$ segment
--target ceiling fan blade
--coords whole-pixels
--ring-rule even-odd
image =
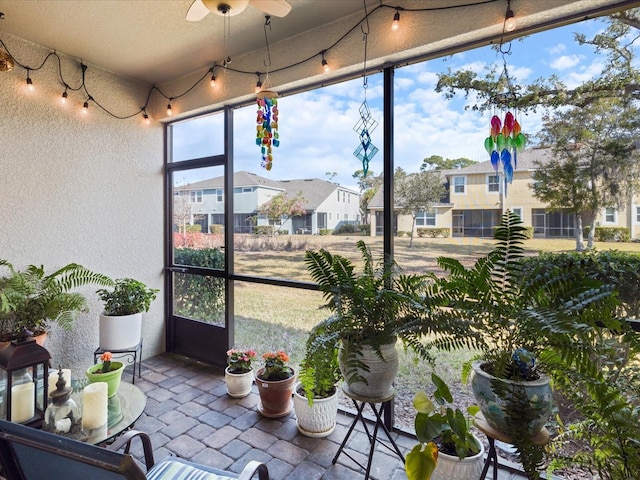
[[[280,17],[285,17],[291,10],[291,5],[285,0],[249,0],[250,5],[260,10],[269,15]]]
[[[195,22],[203,19],[210,11],[204,4],[201,0],[194,0],[189,9],[186,15],[186,20]]]

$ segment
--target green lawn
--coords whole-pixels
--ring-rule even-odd
[[[307,333],[313,325],[327,316],[328,311],[319,309],[323,299],[318,292],[242,282],[237,282],[235,296],[236,338],[237,346],[254,348],[261,354],[267,351],[283,349],[290,354],[295,366],[303,356]],[[275,250],[236,252],[236,271],[240,273],[310,281],[304,265],[304,249],[325,248],[335,254],[341,254],[357,262],[360,256],[354,245],[360,236],[338,236],[314,237],[293,235],[279,241],[288,246],[289,250],[275,246]],[[408,273],[438,272],[436,260],[439,256],[455,257],[469,265],[491,250],[495,241],[491,239],[463,238],[437,239],[415,239],[413,248],[408,248],[409,238],[396,238],[395,249],[396,262]],[[416,360],[410,353],[403,351],[397,383],[397,397],[405,398],[397,407],[411,410],[410,401],[414,392],[428,384],[432,368],[424,362]],[[460,391],[459,379],[462,364],[473,357],[473,352],[458,351],[454,352],[435,352],[437,373],[450,383],[457,383]],[[533,239],[526,242],[527,254],[535,255],[539,250],[561,252],[575,250],[574,240],[555,240]],[[595,247],[600,250],[613,249],[640,253],[640,243],[599,243]],[[382,251],[382,238],[363,237],[376,253]],[[300,239],[300,248],[296,247],[296,239]]]

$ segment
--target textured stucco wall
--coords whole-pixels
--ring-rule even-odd
[[[27,92],[25,70],[17,68],[0,76],[0,255],[21,269],[29,264],[44,265],[48,272],[73,261],[115,278],[134,277],[155,288],[162,288],[163,248],[163,154],[162,127],[157,123],[143,126],[140,116],[125,120],[112,118],[92,103],[87,116],[80,111],[87,94],[70,91],[68,104],[63,107],[59,101],[63,88],[59,82],[56,62],[49,60],[41,70],[30,72],[36,91]],[[90,312],[80,316],[72,333],[53,328],[46,345],[52,355],[54,367],[61,364],[79,375],[92,363],[92,353],[98,344],[98,315],[102,307],[92,286],[81,290],[90,300]],[[134,112],[143,104],[149,86],[131,82],[89,65],[85,81],[92,96],[109,110],[120,116]],[[144,358],[164,351],[163,293],[143,319]],[[12,53],[23,65],[38,66],[49,50],[11,37]],[[63,58],[62,69],[68,85],[76,87],[82,82],[78,62]]]

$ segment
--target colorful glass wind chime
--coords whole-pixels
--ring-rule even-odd
[[[367,29],[361,27],[364,37],[365,48],[364,51],[364,68],[363,77],[364,99],[359,109],[360,119],[353,128],[359,135],[360,140],[360,144],[353,153],[362,163],[363,171],[363,176],[366,177],[368,170],[370,160],[377,154],[378,148],[371,142],[371,134],[379,123],[372,117],[366,100],[367,80],[366,64],[367,54],[367,43],[369,27],[368,22],[368,15],[366,15]]]
[[[504,176],[504,193],[507,194],[507,184],[512,183],[514,171],[517,167],[517,155],[524,150],[526,143],[526,138],[515,115],[507,108],[503,121],[497,113],[492,116],[490,123],[490,135],[485,139],[484,144],[485,149],[489,155],[491,163],[497,174],[501,165]],[[510,45],[505,51],[501,40],[500,49],[503,59],[503,70],[498,81],[499,85],[504,78],[506,85],[506,92],[496,96],[503,99],[502,104],[508,106],[510,97],[515,101],[516,97],[509,77],[505,55],[510,54]]]
[[[257,88],[265,88],[257,93],[256,98],[256,103],[258,107],[256,121],[256,143],[261,149],[261,155],[262,157],[261,166],[268,171],[272,170],[273,162],[273,147],[279,147],[280,143],[278,129],[278,119],[279,115],[277,93],[267,89],[267,84],[269,79],[268,70],[267,71],[264,84],[260,83],[260,76],[258,73],[258,81]],[[268,59],[264,64],[268,69],[271,65],[270,51],[267,34],[267,27],[271,27],[269,14],[265,18],[265,23],[264,28]]]

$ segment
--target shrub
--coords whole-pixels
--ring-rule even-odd
[[[331,235],[333,232],[333,230],[331,229],[320,229],[319,231],[319,235]]]
[[[274,233],[274,226],[268,225],[260,225],[262,226],[258,226],[254,227],[253,232],[256,235],[273,235]]]
[[[602,227],[600,226],[595,228],[594,237],[596,241],[609,242],[627,242],[631,240],[630,232],[629,228],[623,227]]]
[[[202,225],[198,224],[194,224],[196,225],[186,225],[185,228],[187,233],[201,233],[202,231]]]
[[[344,234],[349,234],[356,233],[357,225],[353,224],[343,224],[334,229],[333,234],[333,235]]]
[[[224,279],[218,277],[183,274],[174,274],[174,314],[208,322],[218,322],[224,313],[225,299]],[[224,253],[216,248],[195,249],[187,248],[175,249],[175,263],[177,264],[218,269],[224,269]]]
[[[281,230],[277,230],[275,233],[279,235],[287,235],[289,234],[289,230],[285,229],[279,229]]]
[[[440,237],[446,238],[450,237],[450,228],[417,228],[418,237],[423,238],[427,237],[431,238],[435,238]]]
[[[368,236],[370,236],[371,232],[371,225],[369,224],[361,224],[360,226],[359,224],[359,229],[362,234]]]
[[[215,234],[223,234],[224,232],[224,226],[219,224],[213,224],[209,226],[209,229],[210,233]]]

